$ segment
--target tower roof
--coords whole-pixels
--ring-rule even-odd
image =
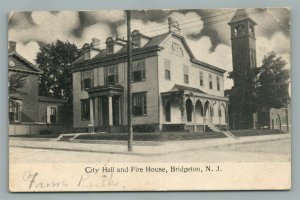
[[[250,20],[251,21],[256,25],[256,22],[249,16],[250,14],[255,12],[255,10],[254,9],[246,8],[247,9],[243,8],[241,9],[237,9],[237,10],[230,22],[228,23],[229,25],[234,23],[237,22],[246,20]]]

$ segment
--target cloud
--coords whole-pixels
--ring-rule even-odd
[[[110,28],[108,25],[102,23],[99,23],[89,26],[83,30],[82,37],[77,39],[73,39],[74,42],[80,47],[85,43],[90,43],[92,40],[92,38],[96,38],[101,39],[100,43],[102,44],[104,43],[106,38],[112,35]],[[103,48],[102,46],[101,48]]]
[[[291,68],[290,51],[291,51],[290,46],[290,40],[283,33],[278,31],[279,32],[274,33],[272,37],[270,39],[263,37],[258,37],[256,42],[257,46],[257,65],[260,66],[264,57],[268,52],[275,51],[278,55],[283,57],[283,58],[287,63],[286,68]]]
[[[85,12],[89,18],[90,19],[92,19],[97,22],[109,22],[114,23],[120,21],[125,20],[125,11],[119,10],[104,10],[102,11],[89,11]]]
[[[35,62],[36,56],[39,51],[39,44],[36,42],[32,41],[26,44],[18,43],[16,47],[16,50],[19,54],[32,63],[35,64]]]
[[[174,12],[170,15],[168,15],[179,22],[181,30],[181,34],[185,36],[188,36],[200,33],[202,31],[203,27],[203,22],[200,16],[195,12],[189,12],[185,14],[178,12]]]
[[[48,43],[53,42],[58,39],[66,41],[72,36],[72,30],[79,26],[79,21],[78,12],[72,11],[62,11],[55,14],[47,11],[35,11],[31,13],[31,18],[35,25],[26,28],[20,29],[13,29],[13,28],[9,30],[9,40],[13,40],[18,42],[25,43],[29,41],[39,41]]]

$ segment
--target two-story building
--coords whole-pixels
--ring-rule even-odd
[[[31,126],[27,132],[27,128],[29,125],[48,124],[58,124],[60,121],[59,111],[61,107],[66,102],[65,100],[51,97],[39,96],[38,92],[39,90],[39,77],[42,72],[33,64],[26,59],[16,51],[16,42],[12,41],[9,41],[8,58],[8,76],[10,80],[8,84],[19,85],[17,89],[11,89],[9,91],[9,135],[24,134],[32,133],[31,129],[34,130]],[[21,130],[17,129],[22,126]],[[14,86],[9,86],[11,88]]]
[[[136,30],[132,31],[132,39],[133,43],[131,75],[132,109],[132,121],[134,131],[202,131],[213,125],[227,127],[227,118],[228,99],[224,97],[224,76],[225,70],[196,59],[184,38],[170,27],[170,31],[160,35],[149,37]],[[73,85],[73,96],[74,128],[85,130],[89,127],[94,127],[96,131],[123,131],[127,124],[127,49],[126,44],[117,41],[110,37],[106,41],[106,49],[100,49],[98,40],[94,39],[92,43],[83,45],[84,54],[72,63]]]

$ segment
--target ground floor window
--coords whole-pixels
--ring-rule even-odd
[[[90,118],[90,106],[89,99],[82,99],[81,102],[81,120],[84,121],[89,120]]]
[[[51,106],[47,108],[47,113],[48,111],[47,118],[47,122],[52,124],[57,123],[57,108],[55,107],[51,107]]]
[[[142,116],[147,114],[147,108],[146,93],[144,92],[142,93],[133,93],[132,96],[132,115],[135,116]]]
[[[9,105],[9,121],[12,122],[20,122],[21,120],[21,108],[22,102],[18,100],[10,100]]]

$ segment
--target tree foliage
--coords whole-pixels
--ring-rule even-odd
[[[64,114],[65,118],[71,118],[72,114],[72,75],[70,70],[71,64],[81,53],[81,50],[77,48],[74,44],[57,40],[56,42],[48,44],[40,48],[40,50],[37,55],[36,63],[38,64],[39,69],[41,69],[43,73],[41,75],[39,81],[39,95],[66,99],[67,103],[64,107]]]
[[[10,94],[15,93],[23,93],[21,89],[24,88],[25,80],[28,76],[27,74],[15,72],[13,73],[9,76],[8,84],[9,82],[9,92]]]
[[[258,109],[280,108],[287,105],[289,103],[290,99],[288,91],[289,87],[290,78],[289,70],[284,68],[287,63],[283,59],[274,52],[270,52],[269,54],[265,56],[262,62],[262,66],[255,70],[256,77],[255,84],[256,89],[255,90],[255,97]]]
[[[62,98],[68,100],[72,99],[72,78],[70,68],[72,62],[80,55],[80,51],[75,45],[68,42],[63,42],[58,40],[54,43],[48,44],[41,48],[37,55],[36,63],[37,63],[39,68],[43,71],[42,75],[40,76],[39,85],[39,94],[43,96],[48,96]]]
[[[229,97],[230,109],[230,113],[238,113],[238,128],[246,128],[252,126],[252,114],[256,112],[268,111],[271,108],[280,108],[286,106],[289,102],[290,98],[288,93],[289,81],[289,70],[285,69],[286,62],[274,52],[269,52],[264,58],[260,67],[246,70],[241,68],[236,69],[229,74],[229,78],[234,79],[234,86],[229,90],[225,91],[225,95]]]

